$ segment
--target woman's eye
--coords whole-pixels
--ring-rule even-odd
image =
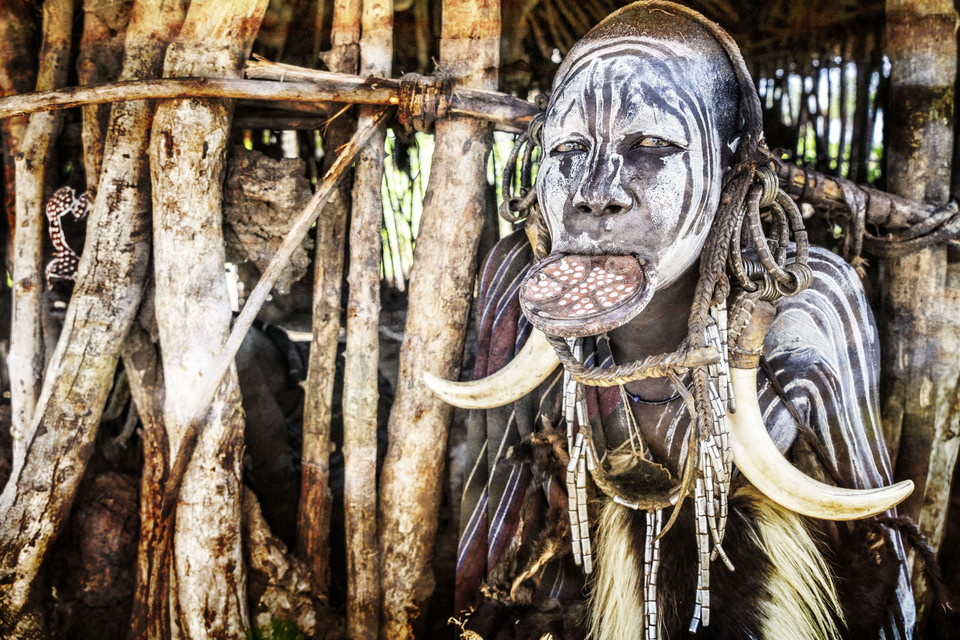
[[[654,148],[662,148],[671,146],[675,146],[672,143],[664,139],[653,136],[644,136],[637,141],[634,145],[634,147]]]
[[[555,151],[563,153],[574,152],[579,152],[586,151],[586,147],[583,143],[576,141],[569,141],[561,143],[555,147]]]

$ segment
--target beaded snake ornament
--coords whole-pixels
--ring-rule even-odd
[[[79,256],[69,245],[66,241],[61,220],[67,216],[71,216],[74,221],[80,221],[86,217],[89,207],[89,202],[86,191],[78,195],[72,187],[64,186],[57,190],[48,201],[44,210],[48,221],[49,234],[54,250],[54,257],[47,265],[45,269],[45,278],[48,289],[56,282],[74,281],[79,263]]]

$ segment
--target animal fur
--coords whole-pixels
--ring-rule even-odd
[[[735,567],[733,574],[718,562],[711,566],[711,625],[700,630],[697,638],[754,638],[768,640],[818,640],[839,638],[840,608],[830,571],[801,517],[778,506],[748,488],[741,488],[732,497],[724,547]],[[635,551],[643,548],[644,515],[610,502],[603,507],[598,528],[598,573],[592,589],[589,639],[614,640],[638,637],[644,627],[642,590],[644,562]],[[675,526],[661,540],[661,556],[670,560],[662,564],[658,576],[661,638],[684,637],[694,607],[696,570],[696,553],[693,521],[688,503]]]

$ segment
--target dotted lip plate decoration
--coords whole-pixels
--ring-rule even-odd
[[[566,254],[555,254],[533,266],[522,282],[519,297],[522,310],[531,323],[546,334],[567,338],[599,334],[623,325],[637,315],[648,303],[656,287],[657,278],[654,268],[632,256],[593,256]]]

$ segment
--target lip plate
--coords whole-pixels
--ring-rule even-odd
[[[522,312],[534,326],[549,335],[570,338],[601,334],[629,322],[646,306],[656,289],[657,275],[652,265],[631,255],[602,255],[558,254],[549,256],[532,267],[521,283],[519,298]]]

